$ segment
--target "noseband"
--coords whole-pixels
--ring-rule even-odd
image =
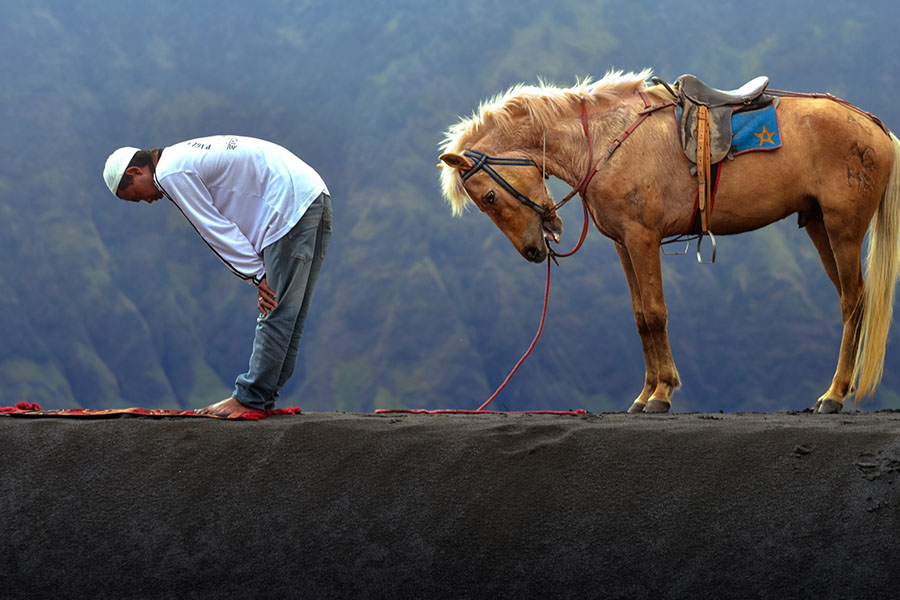
[[[466,150],[463,155],[475,161],[474,165],[461,176],[464,183],[473,175],[480,170],[484,171],[507,191],[511,195],[522,204],[538,213],[543,217],[546,211],[543,206],[534,202],[527,196],[517,190],[490,165],[515,166],[531,166],[539,168],[535,162],[529,159],[501,158],[492,156],[472,150]]]

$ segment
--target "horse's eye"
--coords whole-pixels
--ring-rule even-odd
[[[484,201],[488,204],[493,205],[495,201],[495,193],[492,189],[486,193],[484,197]]]

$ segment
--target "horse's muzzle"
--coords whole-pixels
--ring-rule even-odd
[[[562,221],[560,217],[557,214],[553,213],[552,217],[542,219],[542,232],[547,243],[559,243],[561,239],[561,234],[563,230]]]
[[[521,253],[524,258],[530,262],[537,263],[541,263],[546,260],[550,252],[550,248],[545,242],[540,245],[530,245],[524,248]]]

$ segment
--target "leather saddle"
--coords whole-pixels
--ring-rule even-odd
[[[679,134],[684,154],[692,164],[692,173],[696,173],[698,180],[698,198],[695,221],[699,228],[696,232],[703,236],[709,234],[713,241],[713,263],[715,260],[715,249],[714,238],[709,231],[709,214],[712,209],[712,189],[717,176],[718,164],[730,154],[732,146],[732,114],[739,110],[752,110],[767,107],[775,98],[764,93],[769,81],[765,76],[757,77],[735,90],[725,91],[710,87],[694,75],[684,74],[671,85],[658,78],[653,78],[653,82],[666,88],[672,93],[680,110],[679,121]]]
[[[731,150],[732,135],[731,114],[737,110],[752,110],[764,108],[773,102],[774,97],[764,93],[769,81],[768,77],[763,76],[757,77],[735,90],[726,91],[711,87],[693,75],[686,74],[679,77],[671,87],[655,77],[654,82],[664,84],[675,96],[681,111],[679,122],[679,130],[683,150],[688,160],[695,164],[697,159],[698,127],[700,106],[705,106],[708,114],[709,132],[709,159],[712,164],[718,163],[726,157]]]

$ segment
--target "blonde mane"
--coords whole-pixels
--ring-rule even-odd
[[[538,86],[519,84],[500,94],[482,103],[472,117],[464,118],[449,128],[440,147],[441,153],[462,153],[483,128],[489,126],[509,131],[513,126],[514,118],[526,113],[538,128],[546,129],[583,97],[594,102],[607,101],[648,88],[646,82],[653,72],[649,68],[638,73],[611,71],[595,83],[588,78],[579,81],[571,88],[560,88],[540,81]],[[471,201],[466,191],[458,170],[444,166],[440,175],[443,195],[450,205],[455,216],[461,215]]]

